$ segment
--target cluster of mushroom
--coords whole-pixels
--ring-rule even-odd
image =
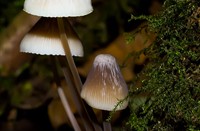
[[[39,21],[30,32],[26,35],[22,41],[20,48],[22,52],[26,52],[39,54],[54,55],[65,55],[65,51],[63,50],[62,43],[60,39],[60,35],[57,22],[55,18],[69,17],[82,16],[86,15],[92,12],[93,10],[90,0],[74,0],[76,1],[68,0],[53,1],[51,0],[25,0],[24,5],[24,11],[32,15],[42,17]],[[68,41],[69,45],[72,55],[77,56],[83,56],[83,50],[82,45],[78,37],[70,26],[69,22],[65,22],[65,30],[68,37]]]
[[[45,55],[60,55],[67,56],[67,59],[69,59],[73,56],[83,56],[83,47],[81,42],[77,35],[70,24],[67,19],[63,20],[62,17],[74,17],[86,15],[92,12],[93,8],[91,4],[91,0],[62,0],[58,1],[48,0],[25,0],[24,7],[24,11],[32,15],[41,17],[40,19],[28,33],[24,37],[21,42],[20,49],[21,52],[31,53]],[[114,109],[119,101],[125,99],[128,94],[128,89],[126,84],[121,73],[118,65],[114,57],[108,54],[101,54],[96,57],[94,61],[93,65],[84,84],[81,89],[77,89],[81,98],[85,100],[87,104],[94,108],[110,111]],[[120,106],[117,106],[116,110],[121,110],[126,108],[128,104],[128,101],[124,101]],[[80,128],[73,127],[77,130],[80,130]],[[74,67],[74,64],[70,65]],[[77,126],[77,123],[74,125]],[[76,79],[76,77],[73,78]]]

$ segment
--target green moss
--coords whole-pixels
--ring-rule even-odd
[[[141,74],[146,76],[142,83],[142,87],[137,90],[132,89],[134,94],[138,93],[147,92],[150,94],[145,103],[138,107],[138,110],[131,110],[132,112],[128,123],[133,129],[138,130],[192,130],[199,129],[200,125],[200,50],[200,0],[166,0],[163,6],[163,10],[156,15],[152,16],[140,16],[138,17],[132,16],[132,20],[139,19],[144,19],[148,21],[148,29],[156,33],[157,37],[155,41],[144,53],[150,58],[150,62]],[[140,125],[140,129],[138,129],[138,125]],[[130,98],[134,100],[134,97]]]

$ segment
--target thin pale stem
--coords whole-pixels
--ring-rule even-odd
[[[64,23],[62,18],[57,18],[58,26],[60,32],[60,36],[62,43],[66,56],[66,58],[67,60],[71,71],[75,82],[76,87],[80,95],[80,93],[82,87],[82,83],[80,78],[76,67],[71,53],[68,42],[66,34],[65,29]]]
[[[53,71],[54,78],[57,86],[56,86],[58,93],[59,96],[62,104],[69,119],[72,125],[74,130],[77,131],[81,131],[81,130],[80,126],[79,126],[77,121],[72,111],[71,110],[71,109],[66,97],[65,96],[63,89],[61,88],[61,84],[58,73],[56,65],[56,61],[55,60],[55,59],[51,57],[51,59]],[[55,61],[55,63],[53,63],[54,61]]]
[[[103,121],[103,131],[112,131],[111,125],[110,122]]]
[[[70,108],[70,106],[65,96],[63,89],[60,87],[57,88],[57,89],[59,97],[60,97],[62,103],[66,113],[67,113],[67,115],[72,125],[74,130],[77,131],[81,131],[81,128],[80,128],[76,119],[73,113]]]
[[[69,29],[68,30],[71,28],[69,23],[67,23],[68,25],[66,26],[69,26],[65,28],[64,23],[62,18],[57,18],[58,26],[60,32],[60,36],[64,50],[66,55],[65,56],[67,60],[70,69],[71,70],[67,72],[71,72],[72,76],[73,76],[73,80],[69,80],[70,76],[66,76],[70,74],[71,73],[66,73],[66,70],[63,70],[63,72],[65,76],[66,81],[70,82],[72,83],[68,85],[75,85],[76,88],[78,92],[78,95],[74,95],[74,100],[79,99],[74,103],[79,102],[80,105],[78,106],[77,104],[77,106],[78,110],[80,110],[81,109],[83,112],[80,111],[81,115],[82,115],[86,116],[81,118],[85,119],[87,119],[83,121],[85,122],[87,127],[91,127],[92,124],[92,130],[101,130],[100,127],[99,129],[97,124],[95,127],[94,122],[91,122],[91,118],[88,113],[82,100],[80,96],[81,89],[82,87],[82,83],[76,67],[70,50],[65,29]],[[71,88],[74,91],[72,92],[76,92],[74,87],[73,89]],[[78,107],[82,107],[80,108],[79,109]]]
[[[103,126],[103,130],[106,131],[112,131],[111,123],[107,121],[106,121],[109,115],[109,111],[107,111],[103,110],[102,112]]]
[[[65,63],[66,60],[60,57],[60,59],[59,59],[62,69],[66,82],[67,82],[71,93],[74,101],[75,101],[75,104],[78,109],[77,110],[81,113],[83,113],[84,117],[83,115],[84,120],[86,120],[85,122],[89,121],[91,125],[92,122],[92,124],[95,129],[95,131],[101,131],[101,130],[100,126],[97,125],[98,123],[96,116],[94,112],[91,107],[90,107],[86,104],[85,103],[78,93],[75,89],[74,85],[75,85],[73,80],[69,78],[72,78],[70,74],[71,74],[70,69],[69,71],[69,67],[67,63]]]
[[[72,79],[72,75],[67,65],[64,68],[62,65],[63,61],[66,61],[66,59],[61,59],[60,57],[59,61],[62,67],[61,68],[65,78],[66,82],[68,86],[68,88],[70,92],[74,103],[78,112],[78,113],[82,119],[83,125],[86,131],[87,130],[93,130],[93,127],[92,122],[87,112],[84,107],[84,104],[82,103],[82,99],[81,99],[79,94],[76,89]]]
[[[68,84],[71,94],[72,94],[75,105],[76,106],[78,111],[80,115],[83,120],[84,125],[87,130],[92,130],[94,129],[92,123],[92,122],[87,111],[84,106],[81,99],[79,94],[75,91],[77,90],[74,90],[75,87],[73,85],[72,80],[68,79],[70,78],[69,74],[69,70],[65,69],[67,68],[62,68],[62,70],[64,74],[66,80]]]

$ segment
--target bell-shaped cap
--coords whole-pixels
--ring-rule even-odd
[[[118,65],[114,57],[108,54],[99,54],[95,59],[93,63],[93,65],[87,77],[86,81],[83,86],[81,93],[81,97],[92,107],[98,109],[110,111],[113,110],[120,100],[122,100],[126,98],[128,94],[128,89],[126,84],[121,73]],[[116,110],[121,110],[126,108],[128,104],[128,100],[126,100],[119,106],[117,106]]]
[[[20,50],[21,52],[32,53],[43,55],[65,55],[65,52],[61,42],[60,35],[56,18],[46,18],[42,17],[30,31],[31,32],[28,32],[22,40],[20,46]],[[67,39],[72,56],[83,56],[83,47],[81,42],[79,38],[73,29],[68,22],[65,22],[65,31],[68,39]]]
[[[86,15],[92,12],[93,10],[93,8],[91,4],[91,0],[25,0],[24,5],[24,11],[30,14],[38,16],[47,17],[67,17],[82,16]]]

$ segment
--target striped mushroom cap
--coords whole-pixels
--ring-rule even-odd
[[[96,57],[93,63],[93,65],[87,77],[86,81],[83,86],[81,93],[81,97],[92,107],[98,109],[110,111],[114,109],[118,102],[126,97],[128,93],[128,89],[126,84],[123,78],[118,65],[114,57],[108,54],[101,54]],[[128,104],[128,101],[124,101],[121,106],[117,106],[116,110],[121,110],[126,108]]]
[[[25,0],[24,5],[24,11],[30,14],[38,16],[47,17],[66,17],[83,16],[88,14],[92,12],[93,10],[91,3],[91,0]]]
[[[30,31],[30,32],[25,35],[25,36],[22,40],[20,46],[20,51],[22,52],[39,54],[44,55],[65,55],[65,54],[60,37],[60,36],[56,18],[48,18],[42,17]],[[83,56],[83,49],[82,44],[80,40],[75,32],[72,28],[68,22],[67,24],[66,22],[65,31],[67,35],[69,47],[72,55],[75,56]]]

